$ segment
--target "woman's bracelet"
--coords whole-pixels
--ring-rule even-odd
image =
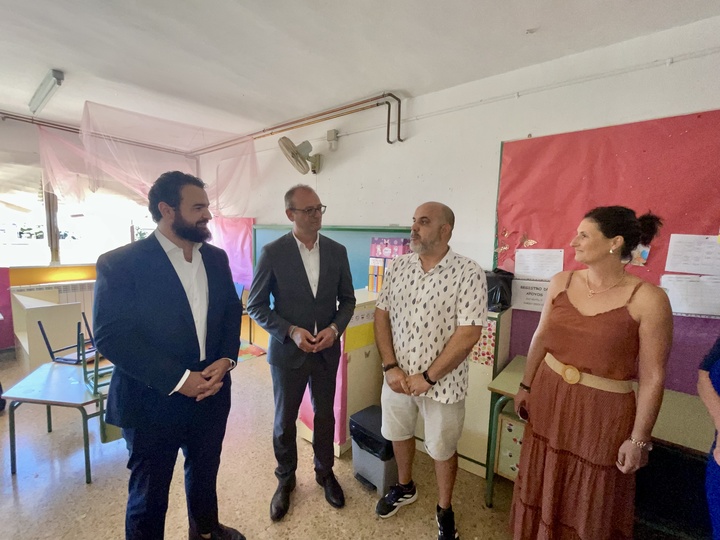
[[[519,384],[519,388],[526,391],[528,393],[530,393],[531,389],[531,387],[521,382]]]
[[[651,441],[644,441],[637,439],[636,439],[631,436],[627,440],[633,444],[634,445],[643,450],[650,451],[654,448]]]

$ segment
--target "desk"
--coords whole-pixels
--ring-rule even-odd
[[[82,415],[85,464],[86,483],[91,483],[91,470],[90,465],[88,423],[89,419],[99,416],[104,413],[103,406],[104,394],[93,395],[87,388],[83,379],[82,366],[69,365],[51,362],[41,366],[4,393],[2,397],[9,401],[9,429],[10,439],[11,473],[16,474],[15,410],[23,403],[46,405],[47,409],[47,420],[48,432],[52,432],[52,425],[51,406],[69,407],[78,409]],[[89,413],[84,408],[89,405],[94,405],[98,408],[95,412]]]
[[[665,389],[660,411],[653,430],[653,440],[704,454],[708,452],[715,435],[714,425],[702,402],[698,396]],[[487,474],[485,502],[488,508],[492,507],[495,461],[497,444],[499,415],[507,402],[513,399],[522,379],[526,363],[525,356],[516,356],[500,374],[487,386],[497,400],[494,405],[490,422],[490,436],[487,452]]]
[[[486,468],[486,491],[485,500],[487,508],[492,508],[498,429],[499,416],[506,403],[514,398],[524,373],[527,358],[523,356],[516,356],[493,380],[487,387],[493,395],[494,404],[491,411],[489,442],[488,441]]]

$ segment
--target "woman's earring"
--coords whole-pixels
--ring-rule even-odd
[[[609,251],[610,254],[613,254],[614,250],[611,248]]]

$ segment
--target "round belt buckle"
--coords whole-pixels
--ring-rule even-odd
[[[580,380],[580,372],[575,366],[567,365],[563,368],[562,377],[568,384],[577,384]]]

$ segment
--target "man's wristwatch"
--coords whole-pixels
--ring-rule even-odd
[[[384,364],[380,364],[382,365],[382,369],[384,373],[394,368],[399,367],[398,363],[397,362],[393,362],[393,363],[385,365]]]
[[[336,325],[335,323],[332,323],[328,326],[333,330],[334,334],[334,338],[337,340],[339,336],[339,330]]]
[[[230,365],[230,368],[227,370],[230,371],[232,370],[236,367],[237,363],[238,362],[230,358],[226,357],[225,359],[229,361]]]

